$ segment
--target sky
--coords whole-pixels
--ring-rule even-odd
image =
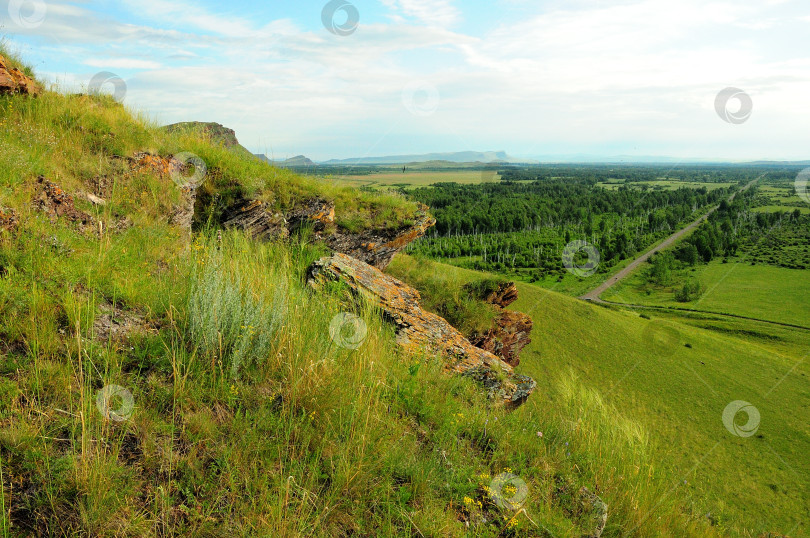
[[[282,0],[248,1],[91,0],[0,0],[0,36],[44,79],[62,91],[81,91],[114,77],[124,104],[161,124],[182,121],[214,121],[234,129],[243,146],[279,159],[303,154],[315,160],[436,152],[501,150],[522,158],[575,160],[580,156],[665,156],[689,160],[810,160],[810,3],[806,0],[489,0]],[[117,88],[110,80],[100,88],[111,93]]]

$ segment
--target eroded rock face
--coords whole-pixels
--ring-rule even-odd
[[[279,213],[272,212],[267,203],[257,200],[247,200],[231,208],[225,213],[223,225],[227,228],[235,228],[245,230],[253,239],[264,240],[270,240],[287,237],[289,234],[285,217]]]
[[[412,242],[425,234],[426,230],[435,224],[435,220],[428,212],[428,206],[420,205],[413,225],[401,230],[389,232],[379,231],[368,231],[357,234],[351,234],[339,230],[334,234],[326,239],[327,245],[334,251],[346,254],[380,269],[385,269],[396,254]]]
[[[530,335],[533,328],[533,320],[527,315],[519,312],[505,311],[499,313],[492,328],[483,335],[473,335],[470,340],[474,345],[496,355],[515,368],[520,362],[519,355],[523,348],[531,342]]]
[[[355,292],[383,310],[386,317],[396,326],[397,342],[408,351],[436,353],[446,359],[446,371],[471,377],[484,385],[491,397],[504,401],[508,406],[517,406],[526,400],[536,386],[535,381],[526,376],[514,373],[512,367],[491,353],[474,346],[444,319],[422,309],[419,303],[421,298],[418,291],[372,266],[342,253],[338,253],[333,256],[319,260],[309,270],[309,282],[315,289],[329,281],[343,281]]]
[[[317,234],[321,234],[328,231],[331,232],[334,227],[335,217],[335,203],[320,199],[313,199],[305,202],[304,204],[290,212],[287,216],[288,228],[291,234],[301,228],[310,227]]]
[[[36,96],[40,94],[41,90],[37,83],[18,69],[13,67],[9,67],[6,59],[0,55],[0,94],[23,94]]]

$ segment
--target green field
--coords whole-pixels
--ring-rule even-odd
[[[592,305],[528,284],[518,284],[520,298],[510,309],[530,314],[536,324],[531,343],[522,353],[520,370],[552,387],[572,375],[602,396],[604,402],[615,407],[616,421],[627,418],[639,424],[648,439],[657,464],[637,471],[649,474],[651,483],[662,489],[661,504],[673,498],[685,499],[690,511],[724,529],[721,533],[736,536],[755,536],[769,531],[804,536],[809,513],[806,492],[810,484],[810,463],[805,456],[810,448],[810,393],[807,382],[810,363],[800,361],[810,342],[810,332],[747,321],[653,313],[645,319],[637,313]],[[751,402],[761,413],[761,427],[753,438],[734,437],[724,426],[722,415],[726,406],[737,399]],[[518,414],[563,414],[554,391],[544,387]],[[481,273],[436,264],[437,274],[453,273],[464,279],[481,278]],[[569,409],[569,427],[575,430],[588,417],[583,410]],[[616,536],[631,534],[631,528],[613,529]],[[608,490],[622,487],[618,482],[598,485]],[[578,463],[584,466],[599,464],[590,461]]]
[[[810,213],[810,205],[803,201],[795,192],[793,184],[781,185],[766,185],[759,186],[758,193],[761,198],[758,199],[759,203],[753,210],[760,212],[791,211],[798,209],[804,214]]]
[[[697,300],[683,303],[675,301],[675,293],[682,283],[682,279],[675,279],[671,286],[659,286],[648,283],[642,269],[624,281],[611,288],[601,295],[603,300],[620,303],[685,308],[732,314],[777,322],[806,326],[810,327],[810,279],[810,271],[762,265],[753,266],[740,260],[727,263],[717,260],[705,265],[698,266],[687,274],[697,277],[706,287],[706,292]]]
[[[374,173],[367,175],[328,176],[328,178],[340,184],[355,187],[365,187],[377,189],[382,189],[394,187],[411,188],[429,186],[435,183],[452,182],[466,184],[474,184],[498,180],[498,173],[494,170],[459,170],[447,171],[425,170],[408,170],[404,173],[400,169],[387,172]]]

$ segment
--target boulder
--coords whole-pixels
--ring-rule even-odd
[[[514,373],[512,367],[491,353],[473,345],[445,320],[439,316],[422,309],[420,305],[421,296],[417,290],[386,274],[369,264],[342,253],[337,253],[331,257],[323,258],[313,264],[309,271],[308,283],[315,289],[330,281],[341,281],[347,284],[357,296],[364,298],[384,312],[386,318],[394,324],[399,345],[413,353],[434,353],[444,358],[446,371],[470,377],[481,383],[493,398],[500,400],[512,407],[522,404],[534,390],[537,382],[526,376]]]
[[[473,345],[496,355],[512,366],[517,367],[520,361],[519,355],[523,348],[531,342],[530,335],[533,328],[533,320],[527,315],[522,313],[502,310],[496,318],[493,327],[483,334],[471,336],[470,340]]]
[[[2,56],[0,56],[0,94],[23,94],[36,96],[40,94],[41,90],[38,84],[19,69],[8,65],[8,61]]]
[[[424,235],[427,229],[434,225],[436,221],[428,212],[428,206],[421,204],[416,214],[414,224],[400,229],[391,231],[379,230],[366,231],[356,234],[338,230],[326,239],[327,245],[334,251],[346,254],[380,269],[385,269],[395,255],[413,241]]]

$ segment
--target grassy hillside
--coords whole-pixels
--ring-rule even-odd
[[[810,395],[806,354],[810,339],[808,333],[738,320],[730,321],[704,317],[683,318],[672,315],[662,318],[591,305],[529,284],[519,284],[520,298],[511,308],[530,314],[535,322],[533,341],[521,354],[521,368],[544,385],[519,413],[565,414],[552,387],[575,376],[581,388],[599,395],[619,417],[631,421],[650,445],[649,466],[643,468],[660,492],[660,504],[639,517],[649,521],[667,513],[668,502],[710,523],[722,534],[753,537],[765,532],[778,532],[794,536],[805,535],[809,510],[806,493],[810,484],[810,469],[806,455],[810,445]],[[733,436],[724,426],[723,413],[728,403],[738,400],[750,402],[759,410],[762,419],[756,435],[746,438]],[[596,462],[599,480],[610,481],[611,467],[621,461],[622,453],[600,452]],[[481,278],[482,274],[437,264],[433,267],[436,274],[462,282]],[[392,266],[395,273],[416,262],[400,255]],[[575,412],[566,419],[575,429],[583,415]],[[613,528],[617,535],[629,533],[631,527]],[[744,412],[736,418],[744,425]],[[593,456],[594,445],[585,449]]]
[[[131,172],[120,157],[147,150],[162,154],[190,151],[205,160],[211,174],[204,188],[221,199],[256,195],[282,210],[313,196],[335,199],[338,212],[370,226],[396,226],[407,220],[413,205],[397,197],[366,194],[305,178],[239,156],[195,133],[166,133],[107,98],[48,93],[37,99],[0,96],[0,204],[18,214],[18,227],[0,232],[0,528],[1,536],[61,535],[124,536],[581,536],[595,526],[585,487],[608,503],[607,536],[716,536],[752,528],[786,529],[806,512],[787,464],[806,478],[807,394],[798,382],[803,364],[765,397],[756,391],[786,373],[791,361],[727,336],[689,328],[691,350],[680,349],[671,358],[648,357],[645,330],[650,322],[526,286],[517,308],[532,313],[538,326],[521,370],[536,377],[539,388],[526,405],[511,413],[489,403],[471,381],[443,375],[438,358],[403,354],[377,312],[351,301],[341,285],[316,295],[304,284],[304,270],[325,251],[303,239],[284,244],[256,244],[237,232],[199,231],[189,245],[182,230],[167,224],[167,214],[180,195],[173,181],[148,171]],[[108,184],[104,206],[77,198],[77,206],[94,219],[87,227],[60,217],[52,220],[33,206],[40,174],[74,194]],[[752,400],[762,410],[764,437],[728,439],[718,417],[730,397]],[[356,349],[345,345],[334,322],[351,311],[368,331]],[[685,369],[693,353],[707,362],[717,395],[701,393]],[[721,443],[680,486],[680,472],[717,439]],[[761,454],[766,442],[780,458]],[[787,400],[795,414],[779,413]]]
[[[336,200],[338,215],[352,215],[370,226],[394,226],[407,219],[412,206],[398,197],[368,195],[303,178],[236,155],[194,133],[167,134],[108,98],[45,93],[40,99],[0,96],[0,204],[18,216],[18,226],[0,233],[0,531],[3,536],[55,535],[362,536],[579,536],[594,526],[585,485],[609,503],[609,536],[634,526],[648,534],[679,532],[702,537],[709,525],[672,502],[656,507],[662,485],[646,472],[650,459],[646,436],[572,376],[543,384],[561,406],[552,414],[535,406],[509,414],[488,402],[471,381],[445,376],[436,357],[404,355],[375,311],[353,303],[340,285],[315,296],[303,282],[304,269],[323,252],[322,247],[304,242],[258,245],[236,232],[201,231],[189,246],[182,230],[167,224],[167,214],[180,195],[173,181],[149,171],[131,172],[122,158],[143,150],[163,154],[187,151],[202,157],[211,172],[205,188],[222,199],[257,195],[281,210],[313,195]],[[92,219],[86,225],[48,216],[35,208],[40,174],[76,195],[107,184],[103,206],[76,197],[77,208]],[[356,350],[341,344],[333,325],[347,311],[359,315],[368,333]],[[657,508],[662,519],[641,519],[640,512]],[[600,458],[611,452],[609,468]]]

